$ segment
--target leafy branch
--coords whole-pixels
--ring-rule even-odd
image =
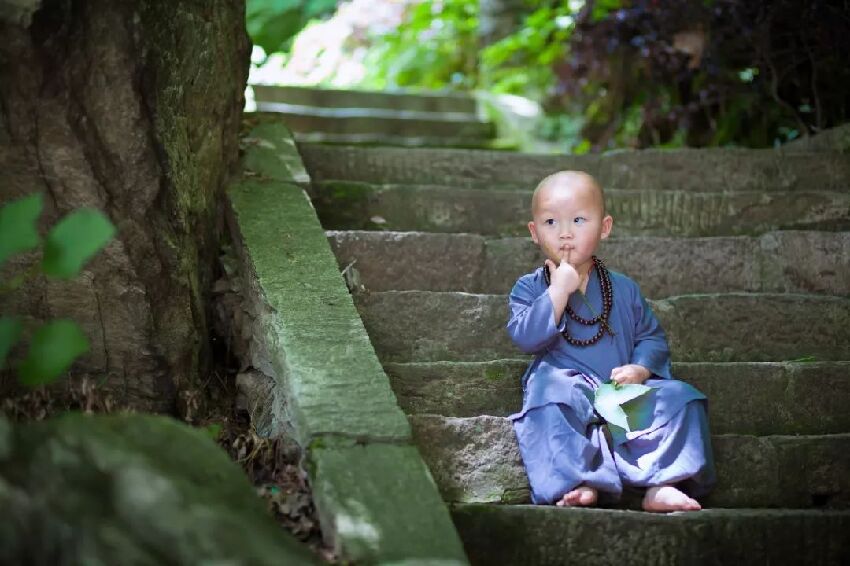
[[[68,280],[77,276],[87,262],[113,238],[116,228],[102,212],[90,208],[80,208],[67,215],[52,227],[44,239],[41,262],[32,265],[6,283],[0,283],[0,294],[11,293],[41,274],[51,278]],[[46,322],[32,332],[28,352],[16,369],[20,382],[31,387],[51,382],[67,371],[75,359],[89,350],[89,341],[78,325],[72,320],[59,319]],[[0,267],[13,255],[28,252],[42,244],[37,223],[43,209],[43,195],[37,193],[10,202],[0,207]],[[0,368],[5,366],[9,353],[26,332],[24,317],[4,314],[0,316]]]

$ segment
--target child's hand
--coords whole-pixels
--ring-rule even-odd
[[[650,370],[643,366],[635,364],[629,364],[617,367],[612,370],[611,375],[611,380],[621,385],[628,384],[641,384],[651,376]]]
[[[575,292],[580,286],[581,282],[580,277],[577,271],[571,264],[563,259],[558,267],[552,260],[546,258],[545,263],[549,270],[550,280],[550,288],[568,296]]]

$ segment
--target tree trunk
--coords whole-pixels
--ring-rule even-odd
[[[525,17],[529,12],[529,8],[525,0],[479,0],[479,24],[478,28],[479,44],[482,49],[517,31],[521,26]]]
[[[78,206],[93,206],[106,212],[118,229],[116,239],[89,263],[81,276],[72,281],[37,280],[12,296],[0,297],[0,312],[30,315],[32,322],[69,316],[81,324],[91,343],[91,351],[72,366],[72,378],[88,377],[103,385],[115,402],[142,410],[173,411],[179,392],[193,390],[210,367],[208,300],[219,243],[224,183],[238,159],[238,130],[249,59],[249,44],[244,25],[244,0],[112,2],[108,0],[56,0],[33,4],[35,12],[0,10],[0,203],[33,192],[45,193],[44,229]],[[3,275],[37,259],[31,254],[8,266]],[[3,378],[7,387],[12,378],[8,370]]]

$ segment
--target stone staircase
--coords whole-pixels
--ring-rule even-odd
[[[490,147],[495,137],[494,124],[479,118],[476,99],[464,93],[427,93],[351,91],[302,87],[252,85],[257,111],[279,113],[297,141],[336,144],[350,144],[414,146],[467,147],[477,148]]]
[[[355,302],[443,498],[452,505],[454,519],[472,564],[646,563],[651,564],[799,563],[834,564],[850,561],[850,187],[850,160],[845,154],[762,150],[645,151],[595,156],[538,156],[486,151],[350,147],[301,143],[298,148],[312,180],[311,195],[339,264],[355,293]],[[614,509],[566,509],[528,505],[528,488],[508,415],[521,407],[520,377],[528,361],[509,341],[504,328],[507,316],[506,295],[517,277],[543,261],[525,233],[531,189],[539,178],[561,168],[590,171],[605,186],[615,233],[599,253],[609,266],[638,280],[669,335],[676,375],[707,393],[719,482],[702,513],[655,515],[637,511],[638,494],[628,496]]]

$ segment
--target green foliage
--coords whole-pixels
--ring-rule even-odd
[[[337,4],[337,0],[248,0],[246,7],[246,23],[248,32],[253,42],[263,48],[265,52],[269,54],[288,50],[292,40],[297,33],[305,27],[310,20],[321,17],[333,11]]]
[[[48,276],[67,280],[78,275],[86,262],[112,239],[116,230],[111,222],[98,210],[84,208],[74,211],[62,219],[50,230],[44,243],[43,261],[21,274],[4,286],[7,292],[18,288],[39,271]],[[54,380],[67,371],[75,359],[89,350],[89,342],[84,333],[74,321],[61,319],[47,322],[32,333],[28,353],[17,369],[21,383],[31,386],[38,386]],[[28,251],[36,247],[40,242],[37,223],[43,204],[42,194],[35,194],[4,204],[0,210],[0,262],[13,254]],[[7,356],[26,330],[20,317],[5,315],[0,317],[0,369],[5,365]]]
[[[83,208],[73,212],[57,223],[49,233],[45,241],[42,269],[46,275],[63,279],[70,279],[76,276],[88,260],[111,240],[116,230],[111,222],[98,210]]]
[[[11,255],[33,249],[39,244],[39,237],[36,222],[42,211],[42,199],[40,194],[35,194],[13,201],[0,208],[0,266]]]
[[[89,341],[76,323],[70,320],[61,319],[48,322],[40,327],[33,335],[27,356],[18,368],[20,380],[25,385],[36,386],[51,382],[65,372],[77,357],[89,351]]]
[[[487,87],[494,92],[514,94],[539,98],[544,97],[556,81],[552,66],[564,56],[567,42],[573,30],[573,14],[568,2],[559,2],[540,7],[528,16],[519,30],[484,49],[481,54],[481,74]]]
[[[612,382],[600,385],[595,391],[594,408],[607,422],[623,429],[628,432],[632,430],[630,423],[635,422],[636,416],[631,414],[629,402],[635,400],[651,391],[650,387],[644,385],[634,384],[621,385]]]
[[[366,61],[367,74],[361,85],[368,88],[416,87],[435,89],[451,86],[471,88],[476,83],[477,52],[478,0],[424,0],[413,8],[409,18],[393,32],[383,36],[370,51]]]

